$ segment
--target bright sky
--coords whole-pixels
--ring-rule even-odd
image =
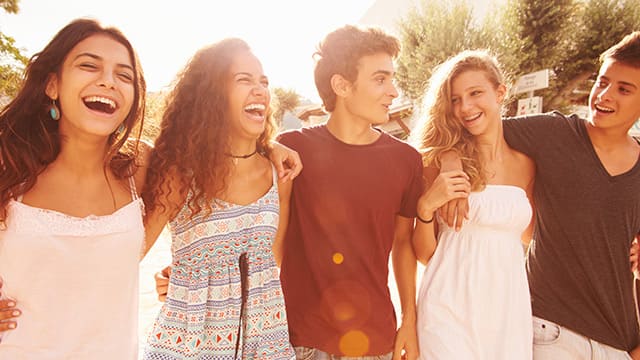
[[[78,17],[92,17],[108,25],[113,25],[121,29],[139,53],[150,91],[155,91],[167,86],[190,57],[201,47],[229,36],[240,37],[247,41],[261,61],[272,86],[292,88],[302,95],[314,101],[319,101],[313,81],[313,61],[311,56],[318,42],[330,31],[347,23],[357,23],[375,1],[371,0],[208,0],[186,0],[182,1],[150,0],[19,0],[20,12],[16,15],[8,15],[0,10],[0,31],[14,38],[18,47],[28,56],[42,49],[55,33],[70,21]]]

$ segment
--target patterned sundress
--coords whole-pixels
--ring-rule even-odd
[[[191,212],[186,204],[169,224],[172,238],[172,269],[166,302],[162,307],[147,341],[144,359],[220,359],[294,359],[295,355],[289,341],[284,301],[278,271],[271,248],[276,234],[279,216],[279,204],[276,173],[274,169],[273,185],[266,194],[251,204],[242,206],[217,200],[212,213],[208,215],[202,212],[190,219]]]

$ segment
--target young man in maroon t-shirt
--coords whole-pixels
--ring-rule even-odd
[[[422,159],[414,148],[374,128],[388,121],[388,109],[398,94],[393,82],[394,70],[393,59],[399,51],[398,40],[378,30],[344,26],[327,35],[316,51],[315,82],[324,105],[330,116],[326,124],[284,133],[279,138],[279,142],[299,152],[305,170],[294,181],[290,202],[290,215],[286,235],[282,244],[282,258],[281,278],[287,311],[291,341],[295,348],[298,359],[327,359],[329,355],[361,359],[399,359],[403,350],[409,360],[418,357],[415,324],[415,284],[416,260],[410,243],[417,201],[422,189]],[[388,287],[388,262],[391,253],[402,309],[402,324],[398,330]],[[286,203],[281,203],[282,214],[286,215]]]

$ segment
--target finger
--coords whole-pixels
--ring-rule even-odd
[[[156,282],[156,292],[159,294],[167,293],[169,285],[169,282],[165,280],[161,280]]]
[[[286,162],[286,158],[284,159],[275,159],[274,165],[278,174],[278,178],[280,179],[284,178],[285,174],[284,162],[285,163]]]
[[[167,278],[171,277],[170,276],[172,267],[170,265],[166,267],[160,272]]]
[[[4,300],[0,300],[0,310],[5,310],[9,308],[12,308],[16,306],[16,302],[12,299],[2,299]]]
[[[13,321],[3,321],[1,322],[0,323],[0,333],[4,331],[7,331],[15,329],[17,326],[17,322]]]
[[[17,309],[7,309],[5,310],[1,310],[0,313],[0,320],[6,320],[15,318],[21,315],[21,311]]]
[[[168,286],[159,286],[161,287],[156,287],[156,292],[158,296],[159,300],[161,298],[166,298],[168,291]],[[163,301],[165,300],[160,300]]]
[[[451,205],[449,204],[451,203],[447,202],[437,210],[438,215],[447,223],[449,223],[448,218],[447,220],[448,211],[448,207]]]
[[[455,227],[456,225],[456,231],[460,231],[462,224],[464,217],[465,219],[464,209],[462,205],[462,203],[466,200],[460,199],[456,201],[456,222]]]
[[[292,180],[300,174],[303,168],[303,165],[301,160],[297,152],[294,156],[293,162],[293,166],[291,168],[290,180]]]
[[[158,300],[161,302],[166,302],[166,295],[158,295]]]
[[[282,181],[283,183],[289,181],[293,179],[292,172],[292,170],[290,169],[285,169],[283,174],[282,177],[279,178],[281,183]]]
[[[164,270],[160,272],[156,272],[154,275],[154,279],[156,282],[157,283],[162,281],[168,279],[168,275],[165,275]]]
[[[460,178],[469,179],[469,177],[463,170],[457,169],[459,170],[453,170],[442,173],[440,174],[444,176],[445,176],[449,178],[459,177]]]
[[[455,200],[454,202],[450,202],[448,203],[447,214],[447,223],[449,227],[453,227],[454,225],[456,209],[456,207]]]
[[[465,219],[469,219],[469,202],[468,198],[462,201],[463,210]]]

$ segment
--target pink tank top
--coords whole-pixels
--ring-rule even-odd
[[[0,274],[4,281],[3,292],[5,296],[14,299],[22,312],[16,329],[5,333],[0,344],[0,359],[52,359],[137,359],[138,281],[138,264],[144,239],[143,203],[136,193],[134,182],[130,179],[132,201],[110,215],[78,218],[55,211],[32,207],[13,199],[7,206],[6,230],[0,231]]]

